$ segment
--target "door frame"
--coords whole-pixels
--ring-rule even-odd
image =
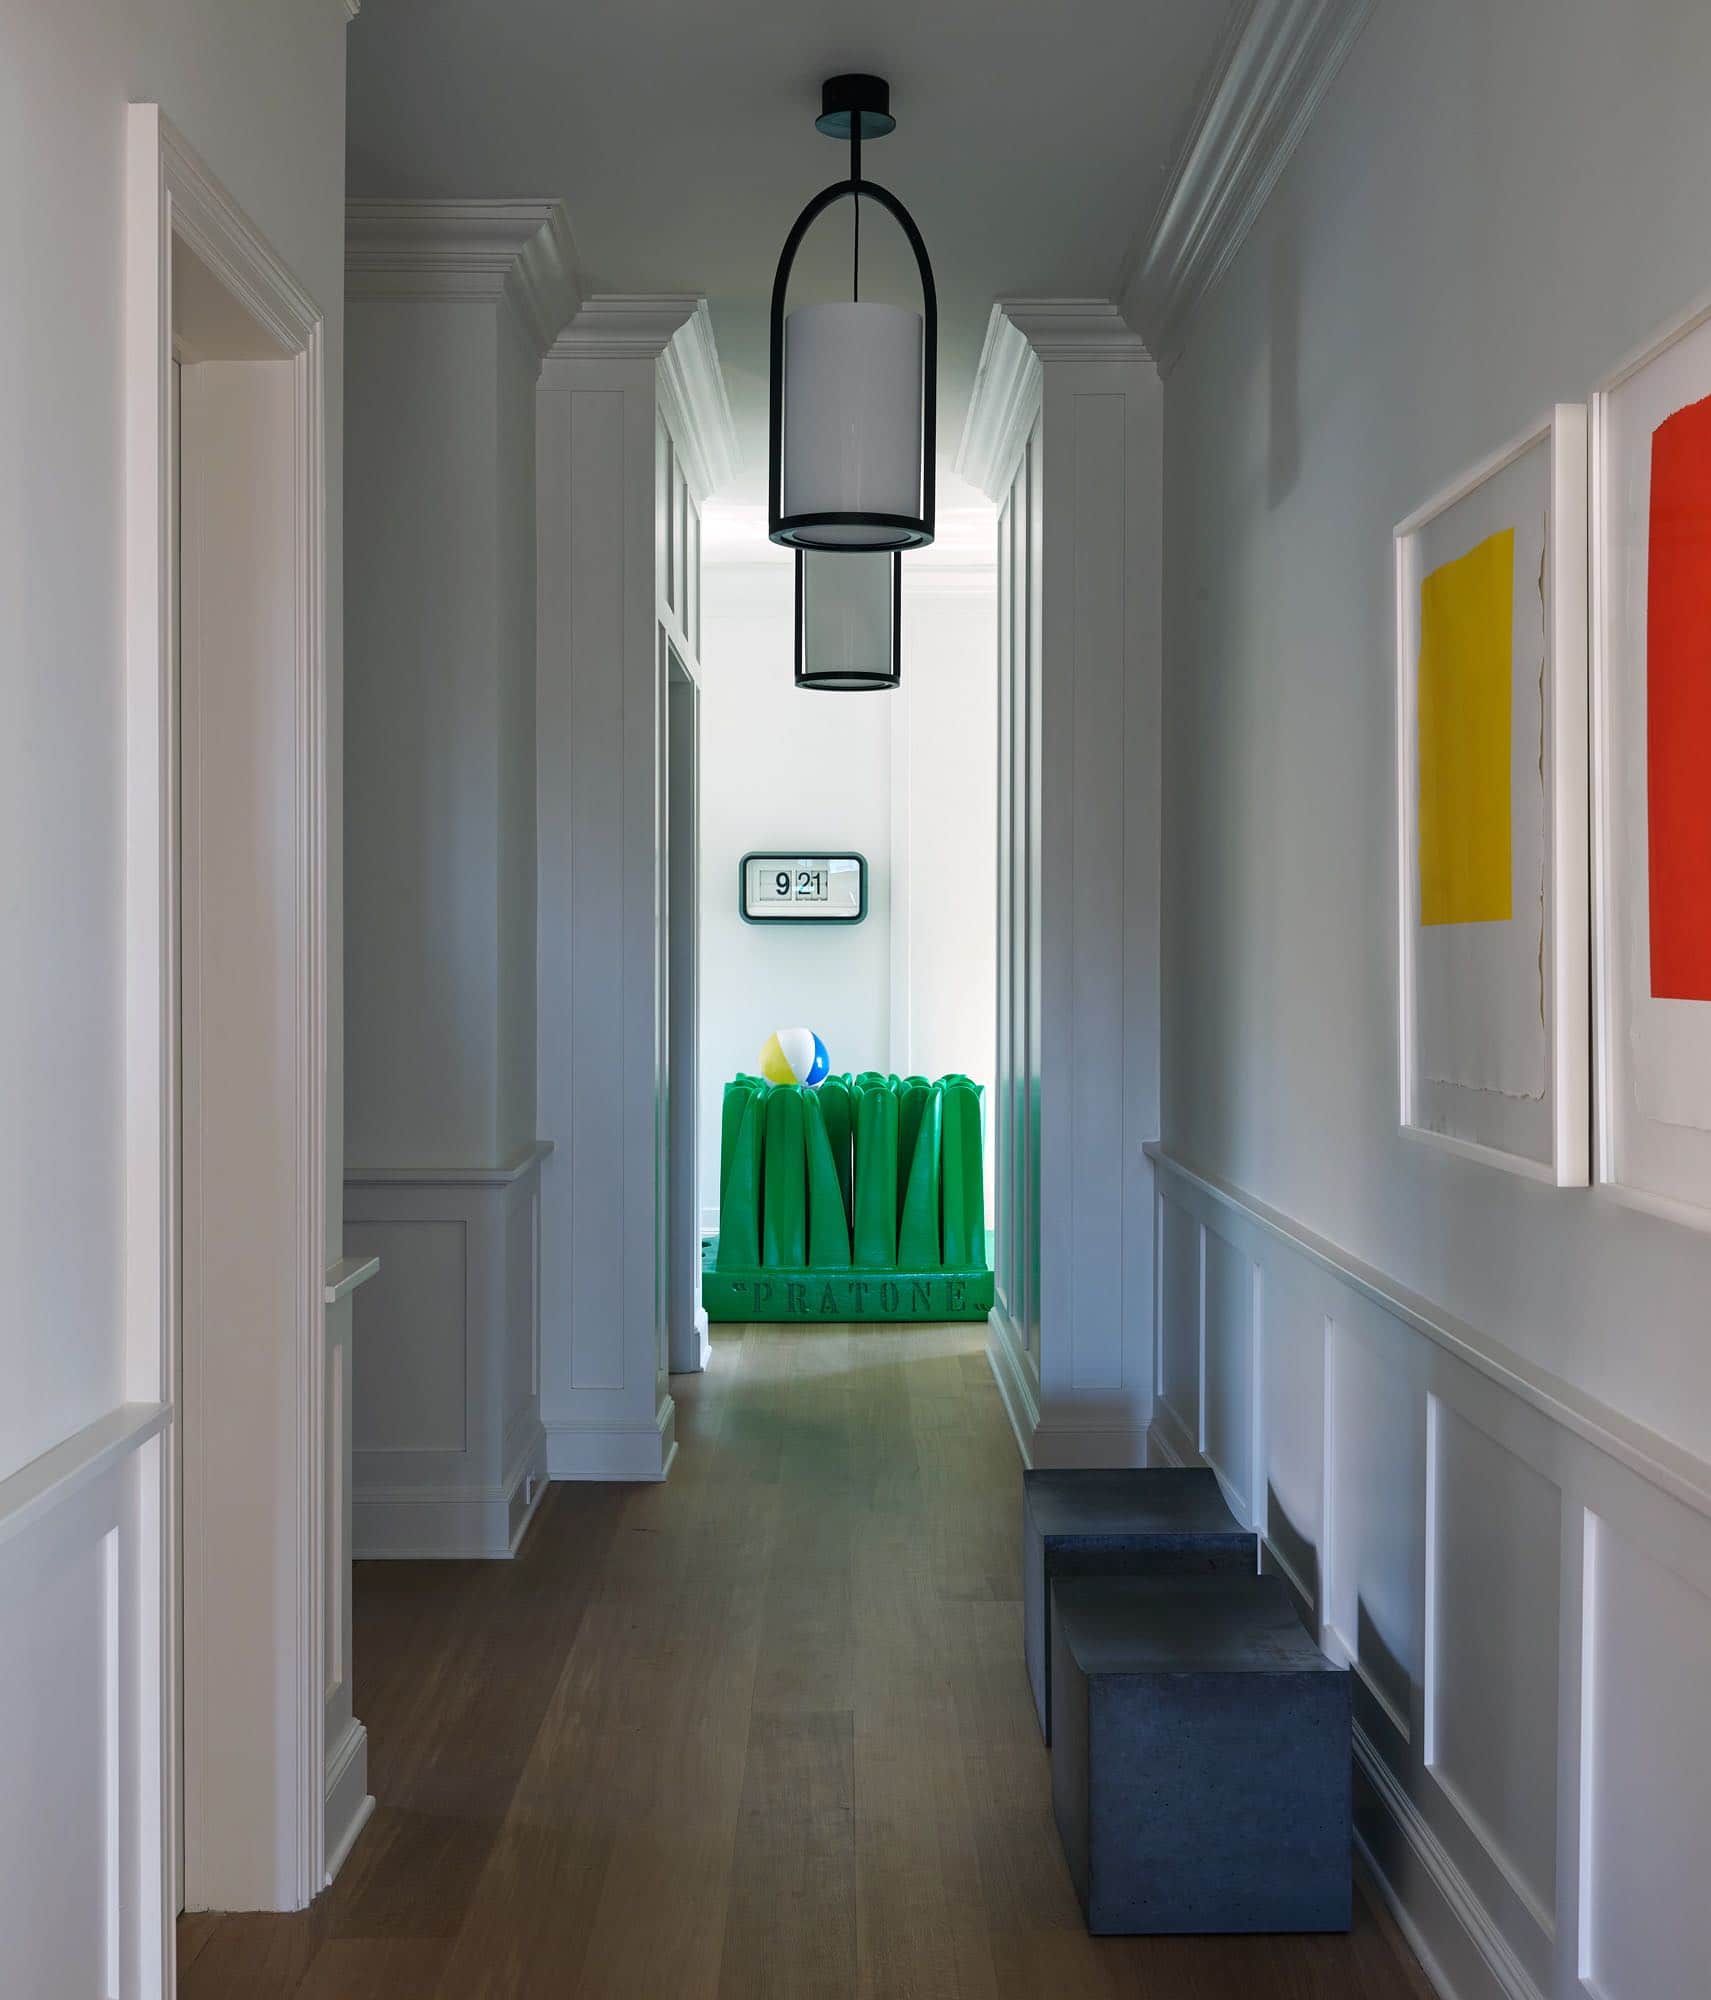
[[[176,1632],[180,1585],[174,1502],[181,1452],[177,1342],[179,1271],[178,832],[174,460],[171,402],[173,265],[182,244],[286,354],[294,371],[291,587],[294,617],[290,740],[274,746],[290,762],[293,817],[287,889],[295,916],[291,991],[283,997],[301,1116],[293,1136],[291,1353],[280,1356],[293,1386],[287,1471],[261,1499],[273,1531],[253,1550],[259,1587],[289,1609],[290,1657],[265,1723],[275,1751],[268,1777],[223,1772],[204,1806],[204,1839],[220,1842],[226,1823],[272,1827],[251,1907],[300,1908],[323,1886],[325,1515],[323,1467],[326,1222],[325,1129],[327,1065],[326,896],[324,322],[319,309],[154,103],[127,107],[124,322],[125,426],[124,888],[125,1081],[124,1368],[127,1399],[162,1403],[170,1411],[158,1517],[158,1641],[142,1648],[138,1698],[159,1719],[160,1765],[145,1780],[159,1807],[159,1871],[164,1908],[163,1992],[174,1990],[179,1699],[184,1669]],[[249,1605],[214,1602],[184,1648],[201,1647],[215,1672],[228,1650],[217,1627],[242,1624]],[[240,1494],[190,1489],[184,1506],[211,1520],[234,1503],[254,1519],[254,1487]]]
[[[667,1119],[662,1156],[666,1163],[664,1198],[667,1250],[666,1301],[669,1373],[704,1371],[710,1359],[709,1323],[700,1298],[701,1252],[699,1188],[699,802],[700,686],[697,669],[662,622],[661,724],[664,777],[661,792],[665,819],[661,943],[666,972],[662,1057]]]

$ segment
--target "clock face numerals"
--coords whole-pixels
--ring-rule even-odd
[[[866,863],[858,854],[807,854],[791,855],[766,853],[745,855],[742,865],[740,911],[751,922],[817,921],[851,923],[860,921],[866,910]]]

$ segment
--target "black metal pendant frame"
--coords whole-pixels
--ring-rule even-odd
[[[850,692],[894,690],[900,686],[901,651],[902,550],[892,550],[890,674],[850,672],[818,675],[805,670],[805,571],[808,551],[800,547],[795,550],[794,681],[797,688],[811,691]],[[841,545],[833,554],[852,553]]]
[[[935,531],[936,403],[938,314],[935,282],[924,241],[905,205],[885,187],[861,177],[861,148],[864,123],[876,137],[891,129],[887,96],[878,101],[883,125],[864,117],[860,90],[851,98],[833,95],[839,86],[871,86],[875,92],[886,91],[879,79],[853,77],[830,79],[823,92],[822,130],[848,129],[851,158],[850,176],[821,190],[801,211],[786,238],[775,275],[770,308],[769,429],[769,534],[772,541],[797,548],[849,553],[899,551],[931,544]],[[872,201],[896,219],[914,255],[922,290],[923,326],[921,514],[917,516],[853,512],[782,513],[782,484],[784,397],[784,310],[792,267],[807,231],[829,206],[844,198]],[[814,531],[831,527],[871,529],[876,539],[828,541]]]

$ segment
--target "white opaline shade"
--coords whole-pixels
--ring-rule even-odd
[[[786,319],[783,408],[782,511],[785,517],[838,512],[918,518],[921,511],[922,381],[922,317],[902,307],[867,302],[838,302],[798,308]],[[889,538],[872,528],[826,526],[807,530],[813,542],[861,547],[903,546],[913,538],[901,531]]]
[[[886,552],[803,552],[798,556],[799,624],[798,682],[832,690],[860,689],[897,680],[896,555]]]

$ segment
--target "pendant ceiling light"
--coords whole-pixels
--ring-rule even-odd
[[[894,689],[900,684],[900,610],[902,559],[899,552],[797,550],[795,558],[795,686],[836,692]]]
[[[885,188],[861,177],[861,143],[893,131],[887,82],[869,75],[844,75],[825,82],[817,130],[850,144],[850,173],[809,200],[786,237],[773,286],[770,321],[769,529],[772,540],[803,550],[888,551],[920,547],[934,540],[937,311],[933,275],[920,231],[901,202]],[[852,299],[784,311],[791,272],[804,235],[825,209],[846,197],[853,203]],[[860,219],[864,199],[886,210],[900,226],[916,259],[923,312],[860,299]]]

